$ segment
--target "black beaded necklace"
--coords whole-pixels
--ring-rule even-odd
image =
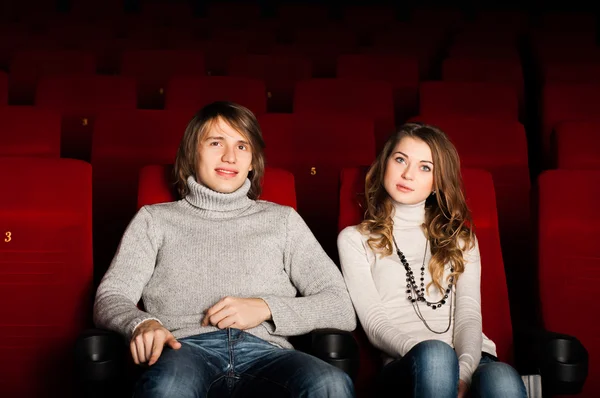
[[[451,325],[453,301],[451,296],[452,294],[452,283],[454,278],[450,277],[448,286],[444,293],[443,298],[436,302],[430,302],[425,299],[425,288],[424,283],[425,267],[425,263],[429,242],[427,238],[421,269],[420,286],[419,288],[416,284],[414,274],[405,256],[399,248],[394,236],[392,236],[396,251],[399,258],[406,271],[406,287],[407,299],[411,302],[416,314],[430,331],[437,334],[442,334],[447,332]],[[425,302],[427,306],[435,310],[445,304],[447,300],[450,302],[449,322],[447,328],[443,331],[436,331],[431,328],[426,321],[421,313],[418,303],[421,302]],[[454,272],[453,267],[449,271]]]

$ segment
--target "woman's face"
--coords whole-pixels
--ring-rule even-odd
[[[434,166],[430,147],[423,141],[410,137],[404,137],[398,143],[387,160],[384,178],[384,186],[387,192],[393,200],[402,204],[416,204],[422,202],[432,193],[434,179],[433,181]]]

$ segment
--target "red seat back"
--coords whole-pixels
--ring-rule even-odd
[[[483,82],[430,81],[421,83],[420,92],[420,114],[424,116],[440,114],[449,115],[449,114],[460,115],[482,116],[515,121],[519,120],[519,112],[517,92],[512,84]]]
[[[191,112],[195,112],[204,106],[216,101],[231,101],[246,107],[258,115],[266,112],[267,100],[265,83],[260,80],[240,77],[220,76],[212,76],[210,77],[174,77],[170,79],[167,85],[165,104],[165,109],[172,110],[187,110]]]
[[[89,160],[90,156],[92,136],[95,118],[98,113],[105,110],[123,109],[134,110],[137,104],[136,93],[136,82],[134,78],[115,76],[63,76],[43,77],[39,82],[36,92],[35,106],[53,110],[62,113],[62,127],[61,156]]]
[[[560,123],[555,127],[554,153],[556,153],[555,165],[560,169],[600,169],[600,129],[600,121],[593,122],[566,122]]]
[[[299,114],[319,112],[328,112],[340,115],[354,115],[371,119],[375,124],[375,141],[378,148],[395,129],[394,102],[392,84],[382,81],[371,81],[360,79],[349,79],[339,78],[337,79],[311,79],[302,81],[297,84],[294,95],[294,113]]]
[[[29,107],[6,106],[8,107],[0,107],[0,156],[22,156],[49,157],[60,158],[61,125],[61,117],[59,113],[53,111]]]
[[[84,51],[64,50],[30,50],[17,52],[13,58],[10,65],[10,95],[12,103],[22,105],[29,105],[33,104],[35,97],[35,93],[38,81],[42,76],[65,75],[94,75],[96,72],[96,58],[93,53]]]
[[[600,374],[600,362],[594,359],[600,357],[600,325],[590,319],[591,303],[598,297],[598,288],[596,282],[600,277],[600,258],[597,251],[600,231],[600,214],[595,210],[600,196],[600,170],[549,170],[540,175],[538,181],[539,194],[538,203],[539,214],[538,235],[539,242],[538,253],[539,264],[538,269],[542,315],[545,328],[554,332],[568,334],[579,339],[587,350],[590,357],[588,375],[581,397],[597,397],[600,393],[600,379],[592,376]],[[577,191],[576,203],[566,202],[563,193],[570,187],[576,187]]]
[[[0,346],[0,390],[3,396],[13,397],[67,396],[73,384],[72,344],[77,337],[90,322],[92,289],[92,257],[91,166],[78,160],[43,158],[0,158],[0,226],[0,338],[3,342]]]

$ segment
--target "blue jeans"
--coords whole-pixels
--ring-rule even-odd
[[[401,396],[405,393],[415,398],[430,397],[440,398],[457,397],[459,378],[459,365],[456,353],[448,344],[437,340],[426,340],[413,347],[405,356],[390,363],[384,367],[378,378],[378,396],[390,396],[389,392],[393,391],[395,396]],[[525,386],[519,374],[510,365],[496,361],[488,356],[483,356],[472,378],[469,395],[473,397],[494,398],[527,398]]]
[[[165,347],[158,361],[146,371],[139,380],[134,394],[135,398],[174,397],[181,398],[234,397],[354,397],[353,383],[345,372],[313,356],[296,350],[279,348],[259,338],[238,329],[227,329],[180,339],[182,346],[178,351]]]

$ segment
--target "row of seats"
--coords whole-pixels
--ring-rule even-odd
[[[0,346],[1,364],[0,390],[8,396],[68,396],[71,346],[77,334],[89,324],[90,302],[92,295],[92,167],[85,162],[67,159],[21,158],[0,158],[0,180],[2,191],[11,193],[0,197],[0,252],[4,262],[0,306],[0,325],[6,343]],[[598,332],[575,307],[579,302],[593,302],[596,288],[589,284],[595,273],[594,237],[599,231],[592,208],[600,185],[600,171],[552,170],[541,174],[536,187],[539,210],[539,279],[544,322],[548,329],[577,336],[587,348],[592,358],[599,353]],[[500,245],[493,178],[490,173],[480,169],[462,168],[467,200],[472,211],[485,268],[482,274],[482,306],[484,332],[497,343],[499,359],[513,364],[519,353],[514,351],[508,296]],[[139,187],[135,209],[143,205],[174,200],[171,165],[149,165],[142,168],[136,183]],[[362,217],[360,195],[365,169],[359,166],[342,169],[340,187],[336,194],[339,201],[339,229],[358,223]],[[295,207],[297,186],[293,173],[268,166],[263,183],[263,199]],[[358,338],[362,346],[359,378],[356,383],[359,395],[366,396],[376,368],[374,352],[364,339]],[[557,193],[557,187],[566,187],[578,185],[580,195],[575,206],[566,202]],[[600,390],[596,379],[589,378],[583,396],[595,396]],[[591,360],[590,374],[597,372],[597,364]]]

